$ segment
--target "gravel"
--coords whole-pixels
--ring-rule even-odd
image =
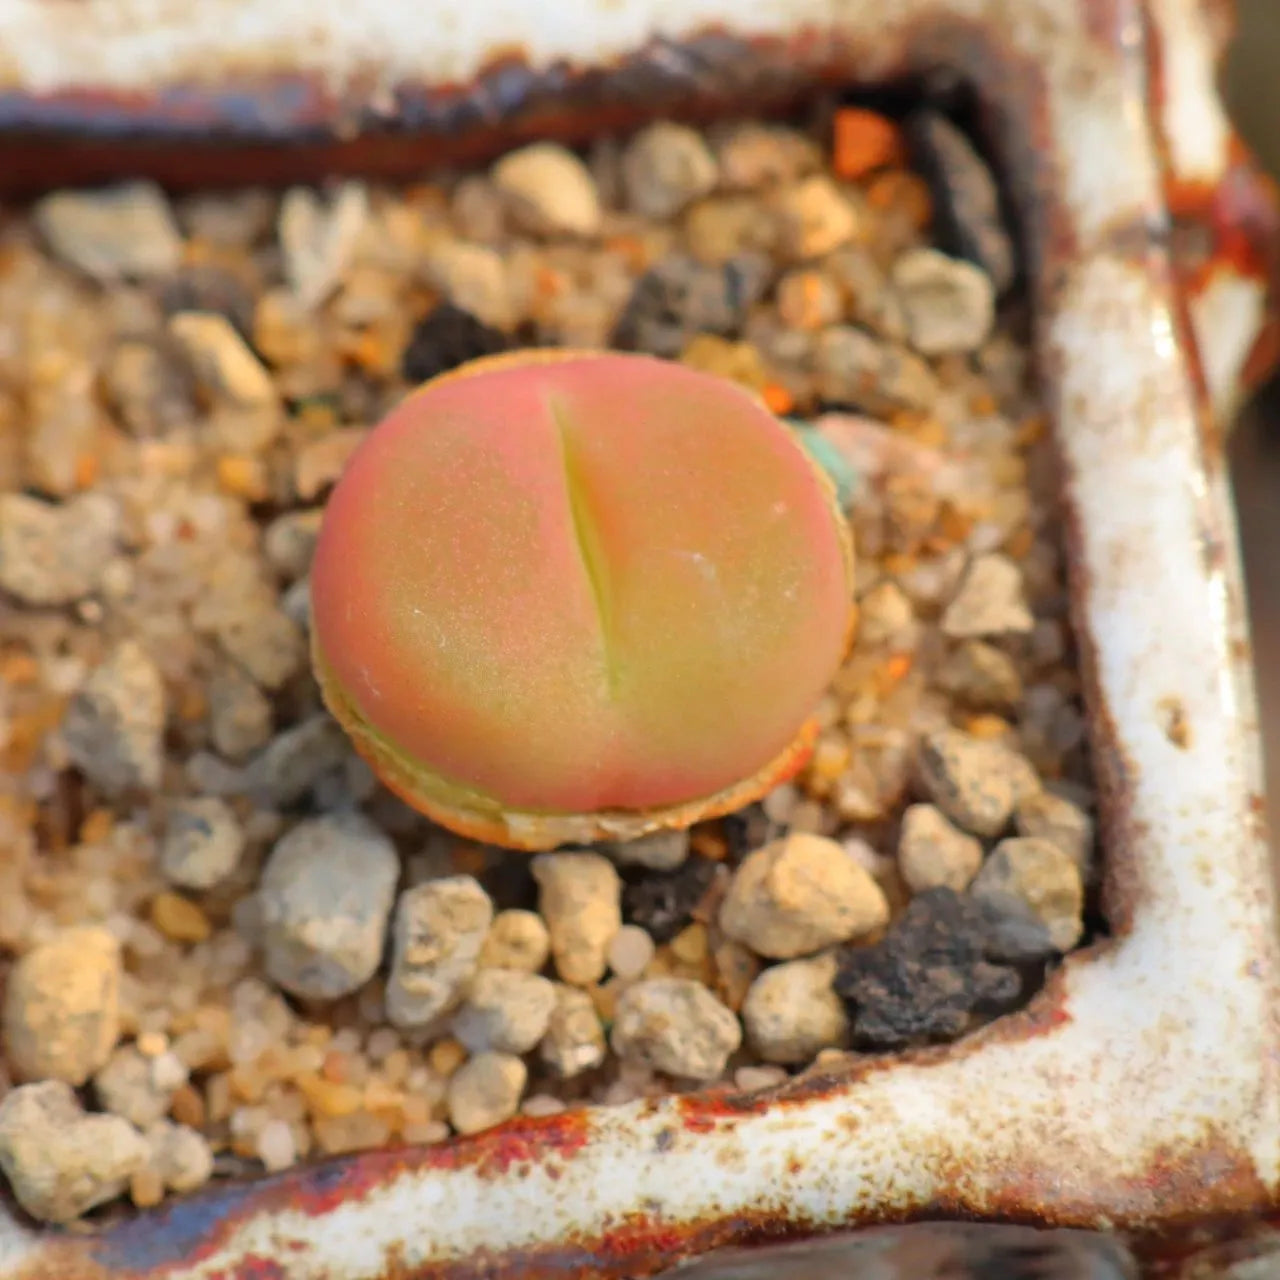
[[[33,211],[34,222],[56,255],[101,282],[162,277],[176,269],[184,247],[164,192],[152,183],[134,182],[92,191],[55,193],[40,200]]]
[[[378,828],[359,814],[346,814],[303,821],[275,845],[264,867],[258,893],[266,971],[273,981],[292,994],[312,999],[331,1000],[355,990],[372,976],[380,961],[399,868],[395,847]]]
[[[184,196],[172,209],[157,191],[63,193],[98,264],[81,267],[20,210],[0,230],[0,412],[14,444],[0,459],[0,713],[6,762],[0,864],[1,1099],[61,1081],[82,1089],[81,1102],[109,1133],[146,1150],[83,1184],[144,1209],[218,1178],[403,1143],[430,1144],[526,1113],[651,1097],[701,1081],[729,1089],[771,1089],[829,1049],[888,1048],[956,1036],[1030,997],[1080,924],[1073,885],[1097,880],[1092,781],[1075,644],[1068,630],[1053,448],[1013,299],[990,320],[989,297],[1008,294],[1015,267],[986,165],[950,124],[924,113],[904,127],[927,180],[903,169],[899,129],[870,112],[837,107],[834,159],[818,136],[779,124],[662,125],[576,153],[537,143],[472,174],[430,175],[404,191],[374,183]],[[646,350],[733,381],[786,418],[847,507],[858,551],[859,631],[816,712],[820,732],[804,768],[760,803],[688,830],[528,859],[441,831],[383,789],[323,708],[308,666],[309,568],[328,490],[365,434],[419,382],[473,358],[528,344]],[[56,1142],[45,1185],[82,1177],[86,1149]],[[146,245],[121,227],[147,207],[167,228]],[[65,946],[68,929],[105,938],[101,948]]]
[[[742,1033],[737,1017],[702,984],[688,979],[660,978],[639,982],[627,988],[619,998],[610,1040],[612,1048],[625,1063],[642,1064],[675,1077],[699,1080],[715,1079],[724,1069],[729,1056],[741,1045]]]

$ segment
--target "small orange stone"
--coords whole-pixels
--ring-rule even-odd
[[[152,900],[150,912],[151,921],[166,937],[173,941],[187,943],[197,943],[206,940],[212,932],[212,927],[208,918],[199,906],[181,895],[168,891],[163,891]]]
[[[430,1050],[428,1060],[432,1069],[441,1076],[447,1078],[462,1065],[468,1056],[465,1047],[455,1039],[447,1038],[437,1042]]]
[[[38,681],[40,672],[39,664],[32,655],[24,651],[9,651],[0,658],[0,682],[15,687],[33,684]]]
[[[1046,435],[1048,428],[1048,419],[1042,414],[1032,414],[1023,419],[1018,425],[1014,439],[1017,448],[1026,448],[1039,441]]]
[[[977,416],[990,416],[997,412],[998,406],[995,398],[990,391],[985,389],[976,392],[970,397],[969,404],[970,411]]]
[[[701,964],[706,958],[709,952],[709,941],[707,927],[697,921],[686,927],[671,940],[670,949],[677,959],[687,964]]]
[[[1028,525],[1022,525],[1006,540],[1004,549],[1009,556],[1019,560],[1025,558],[1029,553],[1034,542],[1034,536],[1031,529]]]
[[[89,489],[96,481],[100,472],[99,460],[96,455],[81,452],[76,459],[74,477],[75,486],[79,489]]]
[[[195,723],[203,719],[208,711],[208,700],[204,691],[197,686],[191,685],[183,689],[177,710],[180,718],[188,723]]]
[[[703,824],[693,828],[690,833],[690,849],[697,855],[712,861],[723,861],[728,855],[728,846],[723,834],[717,824]]]
[[[262,502],[269,495],[269,488],[264,470],[259,460],[249,456],[237,454],[227,454],[219,457],[217,464],[217,477],[220,487],[228,493],[251,502]]]
[[[325,1055],[321,1069],[321,1075],[328,1081],[335,1083],[342,1083],[348,1079],[350,1072],[350,1065],[347,1057],[344,1053],[337,1051],[330,1051]]]
[[[130,1183],[130,1196],[135,1206],[141,1209],[153,1207],[163,1199],[164,1185],[162,1178],[155,1168],[148,1164],[133,1174]]]
[[[912,227],[923,230],[931,223],[933,212],[933,201],[928,185],[919,175],[903,170],[895,169],[880,174],[873,178],[867,190],[867,198],[872,207],[883,212],[897,211],[904,215]]]
[[[833,166],[838,176],[847,180],[857,180],[874,171],[901,162],[903,150],[901,135],[897,126],[882,115],[862,108],[848,107],[837,111],[834,121]]]
[[[86,844],[96,844],[105,840],[111,833],[115,824],[114,816],[109,809],[100,807],[90,812],[81,824],[79,831],[79,842]]]
[[[785,415],[793,410],[795,406],[795,398],[786,387],[780,383],[774,382],[767,382],[760,392],[767,407],[775,414],[780,416]]]
[[[990,740],[1002,738],[1011,732],[1011,726],[1005,719],[993,714],[986,713],[972,716],[967,719],[965,726],[966,730],[970,735],[982,739]]]

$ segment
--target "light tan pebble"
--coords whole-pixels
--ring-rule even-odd
[[[1039,782],[1027,759],[996,741],[980,739],[949,727],[927,735],[920,744],[918,756],[919,774],[925,791],[934,804],[959,827],[978,836],[991,837],[1003,833],[1020,799],[1038,790]]]
[[[782,126],[757,122],[734,123],[715,134],[713,141],[724,185],[733,189],[752,190],[791,182],[821,167],[823,154],[814,139],[800,131]]]
[[[366,1052],[371,1060],[378,1063],[382,1063],[401,1047],[401,1037],[395,1029],[387,1027],[379,1027],[371,1032],[366,1043]]]
[[[271,979],[290,993],[310,999],[331,1000],[356,990],[374,974],[381,959],[386,929],[400,867],[395,846],[375,825],[356,812],[303,821],[275,845],[265,864],[258,892],[265,968]]]
[[[30,606],[68,605],[98,590],[116,553],[122,523],[116,502],[99,493],[86,494],[58,506],[18,493],[0,493],[0,587]]]
[[[18,959],[9,973],[4,995],[3,1027],[6,1062],[17,1080],[51,1079],[79,1086],[106,1062],[118,1038],[120,1027],[121,950],[116,938],[107,930],[93,926],[61,929]]]
[[[272,736],[272,709],[270,701],[250,676],[234,663],[227,663],[216,670],[211,678],[208,691],[210,731],[214,746],[221,755],[232,761],[241,761],[267,744]]]
[[[962,644],[947,657],[938,671],[938,684],[962,705],[973,710],[1006,710],[1017,705],[1023,695],[1023,682],[1016,665],[1010,657],[994,646],[975,639]]]
[[[1044,839],[1054,844],[1070,857],[1085,879],[1089,878],[1093,865],[1094,828],[1092,820],[1082,808],[1065,798],[1044,790],[1027,797],[1018,805],[1015,815],[1015,825],[1020,836]]]
[[[337,482],[352,456],[368,435],[368,429],[361,427],[350,427],[335,430],[301,448],[294,458],[294,490],[300,500],[311,502]]]
[[[566,234],[585,237],[595,236],[600,228],[602,213],[598,193],[589,171],[579,158],[558,143],[537,142],[507,153],[490,170],[491,181],[504,199],[514,222],[536,234]]]
[[[449,1126],[442,1120],[429,1120],[406,1124],[401,1131],[401,1138],[406,1144],[423,1146],[436,1144],[446,1140],[450,1134]]]
[[[741,1045],[742,1033],[737,1017],[700,982],[686,979],[662,978],[641,981],[627,988],[618,999],[610,1043],[615,1053],[626,1063],[642,1065],[682,1079],[713,1080],[723,1072],[729,1056]]]
[[[602,844],[599,849],[621,865],[637,865],[656,870],[671,870],[687,861],[690,847],[690,837],[687,829],[655,832],[631,841],[621,841]]]
[[[547,924],[558,976],[577,986],[599,981],[607,967],[607,948],[621,926],[621,881],[612,863],[602,855],[582,852],[542,854],[534,858],[531,869],[539,887],[539,910]]]
[[[159,785],[163,760],[163,734],[166,716],[164,683],[159,668],[140,645],[131,640],[120,643],[90,676],[73,699],[61,729],[70,759],[106,795],[116,797],[138,788],[153,788]]]
[[[209,393],[233,409],[258,410],[273,408],[278,404],[277,393],[269,373],[224,315],[210,312],[179,312],[170,317],[169,330],[184,352],[197,379]]]
[[[892,267],[892,281],[906,315],[910,342],[916,350],[927,356],[974,352],[991,333],[995,318],[995,291],[990,279],[983,270],[971,263],[950,257],[932,248],[917,248],[900,255]]]
[[[457,307],[470,313],[487,325],[500,329],[510,328],[517,318],[510,279],[505,259],[495,249],[465,241],[445,240],[433,248],[428,255],[428,271],[435,286]]]
[[[537,973],[545,966],[550,953],[550,940],[547,928],[541,917],[528,910],[512,909],[500,912],[494,917],[481,949],[478,961],[478,968],[506,969]]]
[[[148,1162],[148,1144],[132,1125],[117,1116],[86,1115],[69,1083],[49,1080],[12,1089],[0,1103],[0,1165],[19,1204],[36,1219],[61,1223],[72,1221],[94,1207],[118,1197],[127,1189],[134,1174]]]
[[[814,175],[779,191],[774,199],[779,218],[781,246],[788,255],[796,259],[817,258],[829,253],[862,233],[861,220],[850,198],[826,175]]]
[[[104,394],[117,419],[132,436],[141,439],[156,437],[193,420],[196,415],[188,379],[174,358],[153,341],[131,339],[118,342],[108,357],[102,375]]]
[[[259,1132],[255,1143],[257,1154],[267,1172],[277,1172],[291,1167],[297,1161],[297,1153],[292,1130],[285,1121],[277,1119],[269,1121]]]
[[[755,198],[731,196],[707,198],[691,206],[684,217],[684,233],[691,255],[703,264],[722,264],[746,254],[767,252],[777,240],[777,221],[774,213]]]
[[[713,190],[718,178],[716,160],[699,132],[687,126],[667,121],[659,121],[641,130],[627,144],[622,156],[622,174],[629,208],[644,217],[659,220],[673,217],[691,202]]]
[[[451,1010],[463,997],[493,922],[493,904],[479,883],[471,876],[454,876],[428,881],[402,893],[397,904],[393,929],[392,963],[386,994],[388,1020],[398,1027],[422,1027]]]
[[[146,1057],[133,1045],[118,1047],[93,1079],[95,1093],[104,1110],[120,1115],[140,1129],[144,1129],[160,1120],[169,1112],[174,1092],[188,1082],[188,1069],[172,1051],[153,1058]]]
[[[531,1050],[544,1035],[556,1002],[555,986],[550,980],[535,974],[506,969],[480,969],[469,982],[465,1000],[454,1015],[451,1026],[454,1036],[473,1053],[488,1051],[521,1054]]]
[[[848,1019],[843,1003],[831,987],[836,971],[836,957],[830,953],[809,959],[792,961],[765,968],[752,984],[741,1009],[749,1046],[767,1062],[794,1065],[809,1062],[820,1049],[841,1045],[848,1030]]]
[[[720,912],[720,925],[726,934],[762,956],[781,960],[810,955],[830,945],[863,937],[888,922],[888,905],[883,892],[868,873],[854,863],[836,841],[809,834],[794,834],[750,853],[736,870]]]
[[[595,1005],[589,994],[579,988],[556,984],[556,1003],[539,1049],[540,1058],[561,1078],[570,1078],[601,1065],[606,1055],[606,1047],[603,1030]]]
[[[952,638],[983,638],[1008,634],[1025,634],[1033,630],[1034,620],[1026,602],[1022,573],[1017,564],[1002,553],[993,553],[976,557],[970,564],[957,593],[945,611],[941,623],[944,634]]]
[[[609,967],[616,976],[625,980],[638,978],[653,958],[656,949],[654,940],[644,929],[634,925],[623,925],[609,945],[608,956]]]
[[[783,1084],[790,1078],[786,1070],[779,1066],[742,1066],[734,1072],[734,1086],[742,1092],[753,1093],[778,1087]]]
[[[882,581],[861,597],[858,603],[858,643],[870,646],[890,646],[905,650],[913,647],[917,627],[914,608],[910,599],[897,584],[891,581]]]
[[[33,210],[34,223],[57,256],[102,283],[114,283],[124,279],[153,279],[173,273],[179,266],[184,245],[164,191],[154,183],[135,181],[87,191],[59,191],[40,200]]]
[[[366,1111],[361,1111],[349,1115],[315,1118],[312,1128],[319,1150],[327,1155],[338,1155],[376,1149],[384,1146],[391,1140],[391,1129],[385,1119]]]
[[[904,347],[879,339],[853,325],[830,325],[818,334],[813,350],[813,368],[820,394],[826,399],[850,404],[869,413],[888,413],[902,409],[926,412],[933,410],[941,392],[936,376],[924,360]]]
[[[449,1120],[455,1131],[463,1135],[480,1132],[511,1118],[517,1111],[527,1079],[527,1070],[521,1058],[509,1054],[486,1052],[473,1057],[450,1077],[446,1098]]]
[[[1079,939],[1083,931],[1083,886],[1080,871],[1070,855],[1048,840],[1031,837],[1016,837],[1002,840],[989,856],[972,884],[971,892],[977,897],[1013,896],[1023,901],[1046,927],[1055,947],[1062,952],[1068,951]]]
[[[546,1094],[535,1094],[525,1099],[520,1108],[521,1113],[533,1117],[543,1117],[563,1113],[566,1109],[566,1104],[562,1100]]]
[[[243,828],[230,805],[218,797],[198,797],[176,800],[168,809],[160,855],[160,871],[171,884],[190,889],[208,889],[229,877],[237,867],[245,847]]]
[[[909,806],[903,816],[897,851],[898,866],[904,881],[913,894],[939,887],[947,887],[962,893],[977,873],[982,861],[983,851],[979,841],[955,827],[938,808],[929,804],[917,804]]]
[[[186,1125],[162,1121],[147,1128],[146,1138],[150,1151],[150,1164],[157,1172],[168,1190],[180,1194],[190,1193],[209,1181],[213,1171],[213,1153],[207,1140],[201,1133]]]
[[[765,815],[771,823],[786,826],[801,798],[798,788],[791,782],[784,782],[767,793],[763,799],[762,804]]]
[[[161,1175],[148,1163],[134,1173],[130,1181],[129,1193],[134,1206],[139,1209],[153,1208],[163,1200],[165,1187]]]
[[[368,194],[362,182],[344,182],[332,199],[325,203],[313,188],[297,187],[288,190],[281,201],[277,229],[286,279],[301,306],[308,309],[318,306],[336,289],[348,270],[369,217]]]
[[[472,174],[461,179],[452,194],[450,210],[455,227],[470,240],[485,243],[498,243],[505,233],[505,219],[502,199],[490,181],[483,176]]]

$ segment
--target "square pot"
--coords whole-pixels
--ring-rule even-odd
[[[580,138],[654,115],[793,101],[820,87],[956,78],[973,87],[1015,205],[1036,316],[1037,352],[1063,463],[1073,604],[1100,794],[1109,941],[1071,956],[1029,1007],[954,1045],[865,1061],[846,1073],[812,1072],[765,1096],[678,1096],[509,1124],[442,1147],[364,1155],[200,1195],[91,1236],[35,1230],[0,1205],[2,1280],[438,1276],[575,1274],[640,1276],[722,1243],[940,1215],[1163,1233],[1273,1210],[1280,1195],[1280,1034],[1274,889],[1266,842],[1247,626],[1219,426],[1264,352],[1265,263],[1246,231],[1267,212],[1211,91],[1225,7],[1180,0],[765,0],[743,7],[716,0],[575,0],[549,12],[481,0],[411,27],[393,0],[317,15],[304,0],[220,0],[155,16],[120,0],[81,0],[72,15],[45,0],[0,0],[0,126],[0,163],[13,187],[149,170],[176,182],[292,176],[344,167],[387,174],[435,160],[482,156],[529,135]],[[1195,262],[1174,232],[1206,228]]]

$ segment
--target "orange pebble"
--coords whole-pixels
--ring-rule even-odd
[[[187,943],[197,943],[206,940],[212,931],[211,923],[201,908],[190,900],[176,893],[166,891],[160,893],[152,900],[150,914],[152,923],[170,940]]]
[[[350,1085],[335,1083],[314,1074],[304,1074],[295,1079],[295,1084],[311,1111],[319,1116],[336,1117],[350,1115],[361,1109],[363,1104],[363,1090]]]
[[[795,406],[794,398],[788,389],[780,383],[774,382],[769,382],[762,388],[761,395],[766,405],[772,413],[782,416],[790,412]]]
[[[449,1038],[436,1042],[429,1052],[428,1058],[431,1068],[442,1077],[449,1077],[467,1059],[467,1052],[464,1046],[455,1039]]]
[[[903,150],[900,132],[894,123],[877,113],[861,108],[847,107],[836,112],[834,123],[833,152],[833,166],[838,176],[847,180],[857,180],[876,170],[900,162]]]
[[[74,480],[77,489],[87,489],[93,486],[99,475],[100,467],[98,458],[94,454],[82,453],[76,457]]]
[[[108,808],[97,808],[90,812],[81,824],[79,831],[79,841],[85,844],[94,844],[102,842],[110,835],[114,827],[114,816]]]
[[[268,495],[266,478],[261,465],[256,459],[244,455],[228,454],[220,457],[217,463],[217,476],[220,487],[228,493],[251,502],[263,501]]]
[[[913,173],[895,169],[877,175],[871,182],[867,191],[867,198],[872,207],[884,212],[895,211],[902,213],[912,226],[922,230],[930,224],[933,212],[932,196],[925,180]]]
[[[967,732],[975,737],[983,739],[997,739],[1005,736],[1011,731],[1011,727],[1007,721],[996,715],[987,713],[972,716],[967,719],[965,727]]]

